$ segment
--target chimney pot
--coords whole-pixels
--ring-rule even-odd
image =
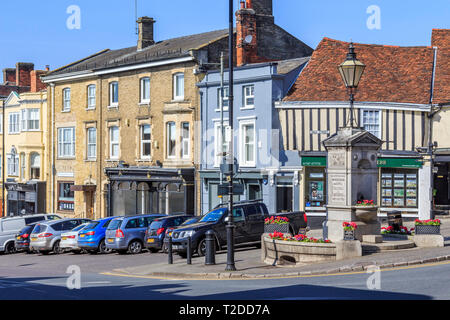
[[[153,18],[147,17],[142,17],[137,20],[138,26],[138,42],[137,49],[140,50],[152,45],[155,43],[154,38],[154,23],[156,22]]]

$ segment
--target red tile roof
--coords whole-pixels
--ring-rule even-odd
[[[433,29],[432,34],[432,46],[437,48],[435,78],[433,98],[433,103],[450,103],[450,29]]]
[[[362,44],[354,43],[357,58],[366,65],[366,68],[355,96],[355,101],[376,102],[392,102],[426,104],[430,103],[430,92],[433,67],[434,52],[432,47],[405,47],[381,45]],[[348,101],[349,98],[337,67],[345,60],[348,49],[349,43],[328,38],[324,38],[320,43],[313,54],[309,63],[302,72],[291,89],[284,101]]]

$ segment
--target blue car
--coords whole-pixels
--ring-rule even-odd
[[[93,221],[87,226],[80,231],[78,235],[78,246],[82,249],[84,249],[91,253],[108,253],[112,251],[106,247],[105,240],[105,233],[108,226],[111,221],[118,217],[108,217],[99,220]]]

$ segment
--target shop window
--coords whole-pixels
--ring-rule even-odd
[[[75,184],[72,182],[59,182],[58,185],[58,210],[63,211],[74,211],[74,192],[69,189]]]
[[[416,170],[406,170],[396,169],[392,170],[384,169],[381,173],[381,205],[384,207],[405,207],[418,208],[418,176]]]

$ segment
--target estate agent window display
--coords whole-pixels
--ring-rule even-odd
[[[410,170],[394,169],[396,170],[383,169],[381,172],[381,205],[384,207],[401,207],[418,208],[418,177],[417,170]]]

